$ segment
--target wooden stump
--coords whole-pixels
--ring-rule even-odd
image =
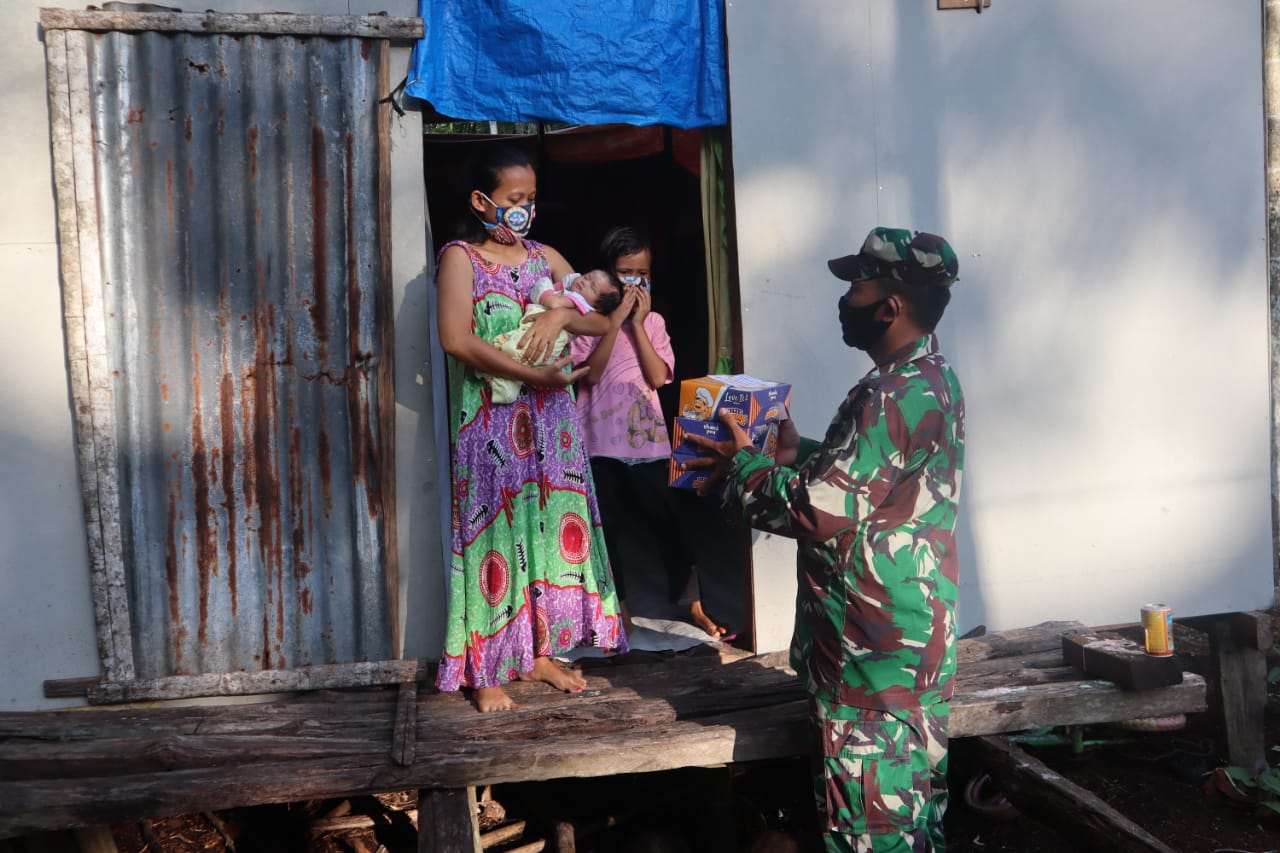
[[[1229,764],[1257,772],[1268,767],[1264,738],[1264,715],[1267,702],[1266,655],[1272,644],[1269,616],[1258,613],[1234,613],[1188,620],[1187,623],[1206,632],[1210,642],[1210,705]]]

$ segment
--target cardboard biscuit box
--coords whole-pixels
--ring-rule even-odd
[[[673,488],[700,489],[711,475],[710,469],[681,470],[681,464],[688,460],[709,454],[686,442],[687,435],[701,435],[716,441],[726,440],[730,437],[729,428],[721,421],[704,421],[681,417],[676,417],[672,438],[672,452],[668,484]],[[748,433],[753,446],[772,459],[776,452],[778,427],[776,422],[760,423],[749,429]]]
[[[721,410],[730,412],[744,429],[785,419],[789,407],[791,386],[742,374],[732,375],[712,375],[681,381],[677,416],[702,421],[718,421]]]

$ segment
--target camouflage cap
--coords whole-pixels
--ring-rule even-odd
[[[852,282],[876,278],[890,278],[910,284],[949,287],[955,280],[958,273],[958,260],[951,246],[941,236],[904,229],[877,227],[871,230],[858,253],[827,261],[829,268],[837,278]]]

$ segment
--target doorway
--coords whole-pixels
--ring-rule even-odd
[[[428,212],[435,253],[456,236],[461,218],[470,214],[457,203],[470,188],[460,185],[467,161],[479,146],[500,142],[525,149],[538,172],[538,211],[531,237],[559,250],[577,271],[597,267],[596,251],[603,236],[612,226],[629,225],[644,230],[653,242],[653,309],[665,318],[675,356],[674,381],[658,391],[669,429],[676,409],[680,381],[716,371],[709,353],[709,310],[700,175],[703,132],[656,126],[603,125],[558,128],[523,127],[533,132],[508,134],[460,133],[427,133],[424,137],[424,169]],[[736,645],[751,642],[749,550],[745,532],[721,522],[716,498],[690,501],[697,525],[707,535],[698,555],[702,598],[708,612],[737,636]],[[654,570],[642,578],[626,577],[629,604],[634,616],[688,620],[688,609],[669,603],[654,542],[632,541],[625,546],[646,552]]]

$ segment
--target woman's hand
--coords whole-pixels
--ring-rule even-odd
[[[590,368],[583,366],[570,372],[564,372],[564,368],[572,362],[569,357],[563,357],[550,364],[534,369],[539,378],[532,383],[540,387],[562,388],[571,384],[587,373]]]
[[[651,295],[647,288],[637,285],[633,285],[630,289],[636,294],[636,298],[634,311],[631,315],[631,321],[634,327],[641,327],[645,319],[650,312],[651,308]]]
[[[521,338],[518,345],[524,349],[526,362],[532,365],[538,364],[553,355],[556,339],[564,328],[569,316],[569,309],[552,309],[538,314],[530,323],[528,329]]]

